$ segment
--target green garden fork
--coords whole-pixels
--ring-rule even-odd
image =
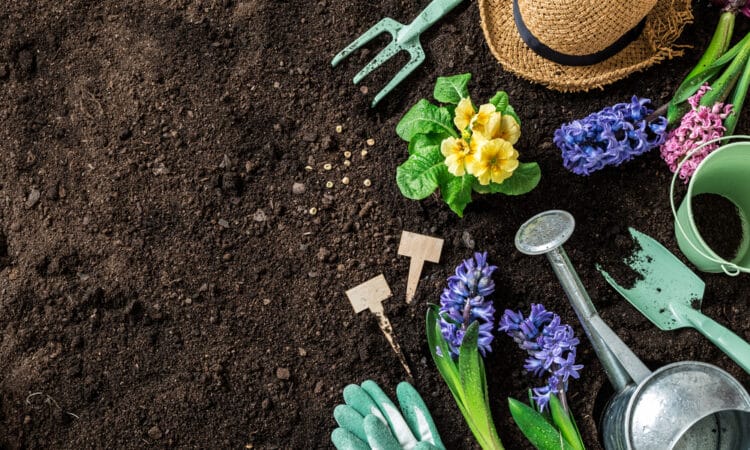
[[[332,62],[332,66],[337,66],[342,60],[374,38],[382,33],[389,32],[394,39],[352,79],[355,85],[356,84],[400,51],[407,51],[410,56],[410,60],[376,96],[372,103],[372,108],[425,60],[425,55],[418,36],[458,5],[463,0],[433,0],[417,17],[410,25],[404,25],[390,18],[384,18],[355,40],[335,56]]]

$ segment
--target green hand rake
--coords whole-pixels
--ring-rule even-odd
[[[402,24],[390,18],[384,18],[337,54],[332,61],[332,67],[336,66],[345,58],[380,34],[387,32],[391,34],[393,40],[353,78],[354,84],[358,84],[365,77],[399,52],[404,50],[410,54],[410,60],[376,96],[372,103],[372,107],[376,106],[379,102],[424,61],[425,55],[418,36],[458,5],[463,0],[433,0],[417,17],[414,21],[407,25]]]

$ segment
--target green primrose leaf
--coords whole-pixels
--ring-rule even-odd
[[[584,450],[583,444],[580,440],[577,429],[572,420],[571,416],[563,407],[561,402],[557,396],[553,394],[550,397],[550,410],[553,421],[562,435],[574,450]]]
[[[469,97],[469,94],[467,86],[471,78],[471,74],[469,73],[462,74],[448,77],[438,77],[436,83],[433,94],[435,99],[442,103],[446,103],[455,105],[459,103],[461,99]]]
[[[497,111],[504,113],[509,104],[509,97],[507,93],[503,91],[499,91],[488,101],[495,106]]]
[[[511,115],[516,121],[519,125],[520,127],[521,122],[513,107],[509,104],[508,104],[503,113],[504,114]]]
[[[477,181],[473,184],[473,190],[479,193],[502,193],[508,195],[521,195],[529,192],[537,186],[541,177],[541,172],[537,163],[520,163],[518,168],[514,171],[512,176],[501,183],[491,183],[488,185],[482,185]]]
[[[396,174],[396,178],[397,184],[402,194],[409,199],[420,200],[425,198],[432,194],[438,186],[438,178],[447,168],[444,162],[444,158],[437,147],[432,152],[424,154],[413,154],[404,163],[397,167]]]
[[[444,138],[439,134],[432,133],[428,134],[416,134],[408,144],[408,150],[410,155],[416,155],[414,154],[425,156],[433,154],[440,151],[440,146]]]
[[[425,99],[422,99],[408,111],[397,125],[396,132],[404,141],[411,141],[418,134],[422,134],[435,133],[444,137],[450,136],[457,137],[457,133],[454,129],[451,116],[447,108],[435,106]]]
[[[448,172],[447,167],[443,176],[439,181],[440,188],[443,199],[448,205],[459,217],[463,217],[463,211],[467,205],[471,202],[472,187],[476,178],[471,175],[467,174],[461,177],[455,176]]]
[[[544,416],[529,406],[512,398],[508,398],[509,408],[512,416],[519,428],[526,437],[537,449],[544,450],[575,450],[563,437],[544,417]]]

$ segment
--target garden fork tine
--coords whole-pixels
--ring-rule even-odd
[[[376,96],[372,103],[373,107],[424,61],[425,55],[419,40],[419,35],[460,3],[463,0],[434,0],[408,25],[404,25],[390,18],[384,18],[337,54],[332,61],[332,66],[337,66],[342,60],[377,36],[385,32],[391,34],[393,40],[353,78],[353,82],[356,84],[400,51],[407,51],[410,56],[410,60]]]

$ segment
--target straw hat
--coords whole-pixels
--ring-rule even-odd
[[[681,55],[683,51],[673,45],[685,26],[692,21],[691,0],[478,0],[483,29],[491,51],[507,71],[559,91],[580,91],[602,86],[620,79],[635,71],[642,70],[664,59]]]

